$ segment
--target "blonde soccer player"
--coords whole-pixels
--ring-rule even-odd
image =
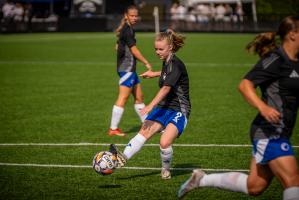
[[[173,152],[172,145],[176,139],[181,136],[187,124],[187,120],[190,114],[191,109],[191,105],[189,97],[189,80],[187,70],[184,63],[175,54],[184,44],[184,37],[170,30],[165,31],[167,32],[162,32],[157,35],[155,41],[155,50],[158,57],[163,61],[162,70],[160,71],[148,71],[140,75],[145,78],[150,78],[159,77],[159,85],[160,89],[152,101],[140,111],[143,116],[148,114],[146,119],[137,135],[130,140],[123,153],[118,151],[117,155],[119,163],[119,166],[123,166],[126,162],[142,148],[146,141],[150,139],[154,135],[164,130],[160,138],[160,152],[162,164],[161,175],[162,179],[170,179],[171,177],[170,169]],[[117,151],[115,145],[110,145],[113,152]]]
[[[143,123],[146,116],[141,116],[139,111],[144,108],[145,105],[143,101],[143,93],[141,87],[140,81],[136,72],[136,61],[138,60],[146,66],[147,70],[151,70],[152,68],[151,64],[146,60],[137,47],[136,43],[135,32],[133,28],[138,22],[138,10],[136,6],[129,6],[126,10],[123,18],[119,26],[116,30],[116,34],[118,39],[116,47],[117,51],[117,71],[120,78],[119,81],[119,90],[118,97],[113,107],[110,127],[107,133],[111,136],[117,135],[118,136],[125,136],[125,133],[119,128],[119,124],[123,115],[125,105],[130,95],[132,94],[134,98],[134,108],[140,119]]]

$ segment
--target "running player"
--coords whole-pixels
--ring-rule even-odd
[[[206,174],[199,169],[194,170],[190,179],[185,182],[181,187],[178,193],[178,197],[183,197],[186,193],[193,189],[203,187],[215,187],[232,191],[245,193],[246,194],[256,196],[262,193],[268,186],[274,176],[278,178],[284,188],[283,195],[283,200],[299,200],[299,173],[298,164],[293,151],[290,139],[295,124],[299,102],[299,17],[291,17],[284,18],[279,27],[277,33],[264,33],[257,36],[254,41],[247,46],[248,50],[259,54],[260,60],[248,74],[244,77],[239,86],[240,91],[249,104],[258,109],[259,113],[251,124],[251,139],[253,146],[253,156],[251,162],[249,175],[237,172],[210,174]],[[280,46],[275,45],[275,35],[279,35],[281,42]],[[255,89],[258,85],[262,92],[262,98],[258,97]]]
[[[122,117],[124,111],[124,107],[130,95],[133,94],[134,100],[134,107],[137,114],[138,114],[142,123],[146,116],[141,116],[139,111],[146,105],[143,102],[143,95],[139,79],[136,73],[136,59],[142,62],[146,66],[148,70],[151,70],[152,68],[151,64],[145,59],[138,49],[136,45],[135,32],[133,26],[137,23],[138,17],[138,11],[135,6],[131,6],[126,9],[123,18],[119,26],[116,30],[116,34],[118,38],[116,47],[117,51],[117,71],[120,77],[119,84],[119,94],[114,106],[112,110],[112,115],[110,128],[108,132],[109,135],[126,136],[118,127],[120,121]]]
[[[153,71],[148,71],[140,75],[143,77],[148,78],[159,77],[159,85],[160,89],[151,102],[141,110],[141,114],[145,115],[149,113],[138,134],[130,140],[123,153],[119,152],[117,155],[120,167],[124,165],[128,159],[129,159],[141,149],[145,142],[149,139],[156,133],[160,132],[160,130],[164,129],[160,139],[160,152],[162,163],[162,169],[161,173],[162,179],[171,179],[170,167],[173,153],[172,145],[175,139],[181,135],[187,124],[187,119],[189,116],[191,108],[189,97],[189,80],[186,68],[184,64],[175,54],[184,44],[184,37],[175,33],[171,30],[168,30],[157,35],[155,41],[155,50],[157,55],[163,62],[162,71],[155,72]],[[112,149],[116,147],[113,144]]]

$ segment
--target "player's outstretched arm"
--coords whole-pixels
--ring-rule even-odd
[[[171,88],[170,86],[162,86],[164,87],[160,88],[159,92],[157,94],[154,98],[149,105],[146,106],[140,111],[141,115],[144,115],[149,113],[160,101],[164,99],[166,95],[170,92]]]
[[[139,75],[144,78],[149,78],[160,77],[161,73],[161,71],[156,71],[156,72],[149,70]]]
[[[137,47],[138,46],[132,46],[130,49],[135,58],[137,58],[140,62],[144,63],[144,64],[147,68],[148,70],[152,70],[152,67],[150,63],[146,60]]]

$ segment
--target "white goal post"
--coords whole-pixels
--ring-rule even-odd
[[[159,18],[159,10],[157,6],[155,6],[153,12],[154,19],[155,23],[155,32],[157,35],[160,31]]]

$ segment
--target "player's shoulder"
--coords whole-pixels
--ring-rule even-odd
[[[123,35],[131,32],[131,27],[126,23],[125,23],[120,32],[121,35]]]
[[[281,48],[277,48],[266,55],[262,58],[260,60],[257,64],[257,67],[260,67],[264,69],[271,68],[278,68],[285,62],[287,62],[287,60],[286,56],[284,52]]]
[[[172,58],[172,61],[173,65],[183,68],[185,68],[185,65],[181,59],[179,58],[174,54]]]

